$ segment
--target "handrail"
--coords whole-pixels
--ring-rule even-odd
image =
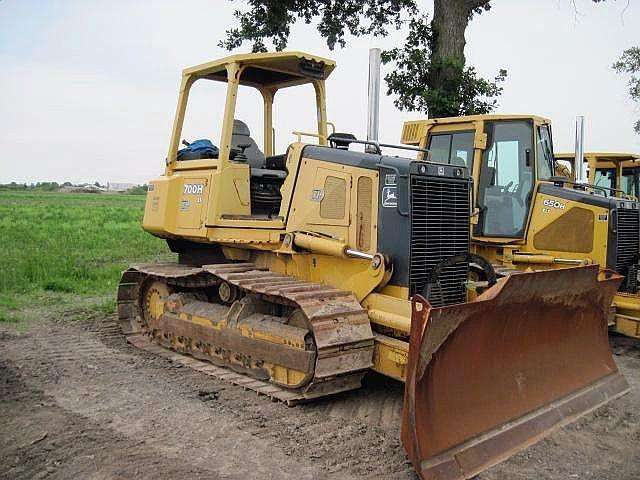
[[[301,137],[304,136],[308,136],[317,138],[321,140],[327,140],[327,137],[323,135],[309,132],[296,131],[292,131],[292,134],[297,136],[297,141],[301,143]]]
[[[405,150],[416,151],[426,153],[430,156],[430,151],[427,149],[412,146],[382,143],[375,141],[363,140],[355,139],[348,137],[334,136],[330,139],[341,141],[345,143],[353,143],[374,146],[379,154],[381,155],[382,151],[380,147],[401,149]]]

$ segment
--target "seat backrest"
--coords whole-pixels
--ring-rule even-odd
[[[263,168],[265,163],[265,156],[256,143],[251,137],[249,128],[242,120],[235,119],[234,121],[231,142],[231,148],[239,149],[239,145],[250,145],[245,150],[245,155],[247,158],[247,163],[254,168]]]

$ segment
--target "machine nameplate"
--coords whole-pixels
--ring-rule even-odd
[[[202,194],[204,190],[204,184],[184,184],[184,194]]]
[[[565,209],[565,204],[561,202],[554,200],[550,199],[546,199],[542,202],[544,206],[553,208],[558,209]]]

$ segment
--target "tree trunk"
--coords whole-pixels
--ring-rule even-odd
[[[464,50],[466,42],[465,37],[465,32],[469,22],[471,12],[479,2],[471,0],[434,0],[434,14],[432,22],[433,37],[432,50],[432,68],[428,80],[428,87],[433,91],[439,91],[447,98],[454,98],[459,89],[460,77],[465,65],[465,59]],[[436,117],[455,116],[459,114],[459,109],[454,104],[442,102],[432,105],[429,112],[429,117]]]

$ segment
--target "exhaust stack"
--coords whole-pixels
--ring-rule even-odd
[[[369,51],[369,66],[368,89],[368,106],[367,129],[367,141],[378,142],[379,120],[380,77],[381,53],[381,48],[371,48]]]
[[[577,116],[576,119],[575,153],[576,182],[582,184],[588,183],[584,161],[584,116]]]

